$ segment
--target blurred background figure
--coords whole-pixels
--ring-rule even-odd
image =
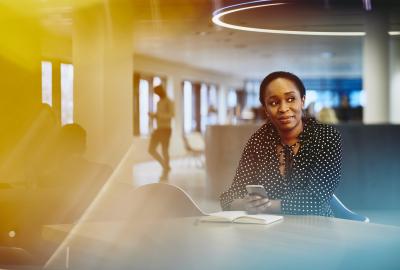
[[[79,188],[83,185],[93,185],[92,188],[98,187],[103,184],[111,173],[111,168],[105,165],[87,160],[84,156],[86,148],[86,132],[79,124],[67,124],[61,128],[57,142],[58,146],[59,147],[53,148],[54,152],[48,155],[52,157],[51,163],[43,169],[38,177],[38,184],[43,187],[60,186],[74,188]]]
[[[168,176],[171,169],[170,165],[169,146],[172,131],[171,126],[171,121],[175,114],[174,110],[174,106],[173,102],[169,99],[164,88],[160,85],[154,88],[154,93],[160,97],[160,99],[157,104],[156,112],[149,113],[150,118],[156,119],[157,127],[153,132],[151,136],[150,141],[148,152],[159,162],[163,169],[162,174],[160,177],[160,181],[164,181],[168,180]],[[157,151],[157,146],[161,143],[161,156]]]
[[[336,112],[338,120],[341,122],[347,122],[351,120],[352,119],[351,114],[351,108],[349,103],[349,99],[347,95],[342,95],[340,99],[340,104],[338,108],[336,108]]]
[[[48,213],[50,217],[58,222],[74,222],[83,214],[84,210],[88,207],[112,173],[112,169],[107,165],[87,160],[84,156],[86,148],[86,132],[79,124],[68,124],[62,127],[58,140],[58,146],[52,154],[53,161],[40,172],[37,179],[38,187],[50,190],[59,197],[52,198],[52,204]]]
[[[318,112],[317,117],[316,117],[319,122],[327,124],[336,124],[339,122],[336,116],[335,112],[332,108],[324,107]]]

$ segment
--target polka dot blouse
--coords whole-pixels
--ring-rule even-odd
[[[276,146],[281,143],[278,131],[270,122],[265,124],[253,134],[247,143],[241,158],[231,187],[219,197],[223,210],[229,210],[233,199],[243,198],[247,193],[245,186],[249,184],[256,184],[264,186],[270,199],[281,199],[282,214],[334,216],[329,203],[333,193],[341,178],[341,138],[339,132],[331,126],[319,123],[313,118],[303,119],[304,127],[299,137],[300,147],[297,153],[293,158],[291,171],[289,175],[281,175],[279,168],[279,159]]]

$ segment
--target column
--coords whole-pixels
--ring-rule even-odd
[[[0,72],[1,76],[0,83],[1,94],[0,103],[0,121],[1,125],[0,140],[0,173],[3,177],[4,181],[11,181],[13,178],[7,176],[10,171],[12,174],[21,172],[27,164],[20,164],[21,156],[25,156],[27,144],[30,141],[23,138],[29,138],[33,134],[32,125],[36,118],[41,102],[41,26],[34,16],[29,16],[25,8],[16,5],[12,6],[2,2],[0,12],[0,35],[2,40],[0,43]],[[11,166],[11,164],[18,164],[18,167]]]
[[[390,42],[390,123],[396,124],[400,124],[400,108],[399,104],[400,96],[400,36],[392,36]]]
[[[384,123],[389,122],[389,57],[388,53],[389,45],[388,26],[387,17],[384,12],[376,11],[372,11],[367,14],[365,22],[365,26],[366,36],[364,37],[363,52],[363,86],[366,96],[366,103],[364,109],[364,113],[363,120],[365,124]]]
[[[133,128],[132,123],[132,82],[133,66],[132,59],[133,51],[132,8],[127,0],[116,3],[109,1],[94,4],[90,6],[84,6],[76,7],[74,11],[73,44],[73,59],[75,78],[74,83],[74,121],[82,126],[87,131],[87,158],[93,160],[115,166],[130,146]]]

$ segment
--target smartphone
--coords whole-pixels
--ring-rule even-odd
[[[246,185],[246,189],[248,193],[248,194],[253,195],[258,195],[265,198],[268,198],[268,195],[264,187],[265,186],[259,185]]]

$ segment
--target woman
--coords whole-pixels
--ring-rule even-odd
[[[302,110],[305,102],[305,87],[299,78],[291,73],[279,71],[270,74],[261,82],[259,97],[269,121],[253,134],[247,143],[243,153],[231,187],[221,195],[221,205],[224,210],[245,210],[258,213],[278,213],[287,214],[333,216],[329,203],[332,195],[340,180],[341,174],[341,141],[340,134],[333,127],[316,122],[314,118],[304,118]],[[247,194],[245,186],[251,184],[258,184],[264,186],[268,194],[268,198]]]

